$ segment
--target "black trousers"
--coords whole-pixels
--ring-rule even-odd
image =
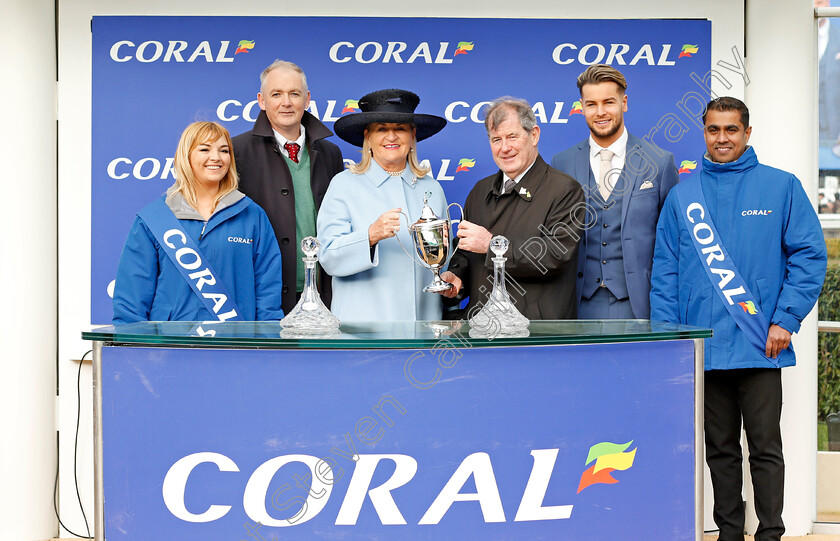
[[[754,490],[755,507],[759,524],[755,537],[756,541],[779,541],[784,530],[782,518],[784,483],[784,465],[780,424],[782,400],[781,369],[757,369],[715,370],[705,372],[705,428],[706,460],[710,470],[714,493],[714,519],[719,529],[719,541],[744,541],[744,507],[742,501],[742,452],[740,440],[742,418],[748,442],[750,471]]]

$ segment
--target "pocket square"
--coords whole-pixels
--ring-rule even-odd
[[[654,186],[654,185],[651,181],[647,180],[646,181],[642,183],[639,189],[639,191],[655,187]]]

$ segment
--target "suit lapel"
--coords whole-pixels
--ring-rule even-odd
[[[580,183],[584,190],[587,206],[591,205],[591,187],[589,182],[591,170],[589,155],[589,141],[588,138],[578,145],[578,151],[575,153],[574,164],[575,179]],[[589,228],[584,228],[584,246],[588,242],[587,238]]]
[[[588,181],[591,171],[591,167],[589,157],[589,150],[588,139],[578,145],[578,150],[575,154],[574,163],[574,176],[584,188],[587,200],[589,199],[588,186]]]
[[[622,172],[622,176],[626,183],[625,185],[629,187],[622,198],[622,213],[621,218],[622,226],[624,224],[631,198],[638,190],[640,186],[642,178],[641,172],[645,172],[642,168],[642,155],[639,140],[628,133],[628,140],[625,152],[625,164]]]

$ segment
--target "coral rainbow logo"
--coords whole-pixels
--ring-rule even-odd
[[[585,464],[596,461],[591,467],[584,471],[581,477],[577,493],[595,484],[614,484],[620,482],[611,476],[611,473],[617,470],[628,470],[633,464],[637,448],[629,452],[625,452],[634,441],[623,444],[604,442],[599,443],[591,447]]]
[[[241,40],[238,44],[235,54],[243,53],[247,53],[254,48],[255,44],[255,40]]]
[[[699,51],[699,47],[697,45],[687,44],[683,44],[681,52],[677,58],[687,57],[691,57],[694,53],[695,54]]]
[[[345,103],[343,108],[340,114],[357,111],[359,107],[358,100],[347,99]]]
[[[458,43],[458,45],[453,57],[462,54],[468,54],[468,52],[473,50],[474,46],[474,42],[467,42],[463,41]]]
[[[455,171],[455,172],[468,171],[475,166],[475,159],[461,158]]]
[[[582,105],[580,100],[577,100],[573,102],[572,107],[570,111],[569,116],[576,114],[582,114]]]
[[[697,165],[696,161],[687,160],[683,160],[680,165],[678,172],[680,174],[684,173],[688,173],[695,169]]]
[[[753,301],[746,301],[744,302],[739,302],[738,305],[741,306],[745,313],[752,315],[758,314]]]

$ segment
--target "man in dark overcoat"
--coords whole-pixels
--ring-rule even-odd
[[[491,103],[486,113],[485,124],[494,160],[500,169],[497,173],[478,181],[466,199],[464,217],[458,227],[458,251],[452,256],[448,271],[440,276],[455,286],[442,295],[457,300],[470,296],[465,313],[457,316],[470,317],[487,302],[493,283],[493,253],[488,253],[491,238],[499,234],[511,242],[506,254],[507,291],[519,311],[530,320],[576,318],[575,277],[577,266],[577,248],[586,219],[585,197],[580,184],[571,177],[549,166],[538,153],[540,130],[530,105],[524,100],[504,96]]]
[[[331,179],[344,168],[341,152],[336,145],[325,139],[334,134],[313,115],[305,110],[309,106],[310,96],[305,75],[301,68],[290,62],[276,60],[263,71],[260,77],[261,85],[258,100],[261,110],[251,131],[236,136],[233,140],[235,161],[240,180],[239,189],[265,210],[273,227],[281,251],[283,272],[282,309],[287,315],[295,305],[303,286],[303,267],[300,241],[307,236],[316,236],[315,222],[318,210]],[[329,306],[331,296],[330,277],[320,270],[317,284],[324,302]]]

